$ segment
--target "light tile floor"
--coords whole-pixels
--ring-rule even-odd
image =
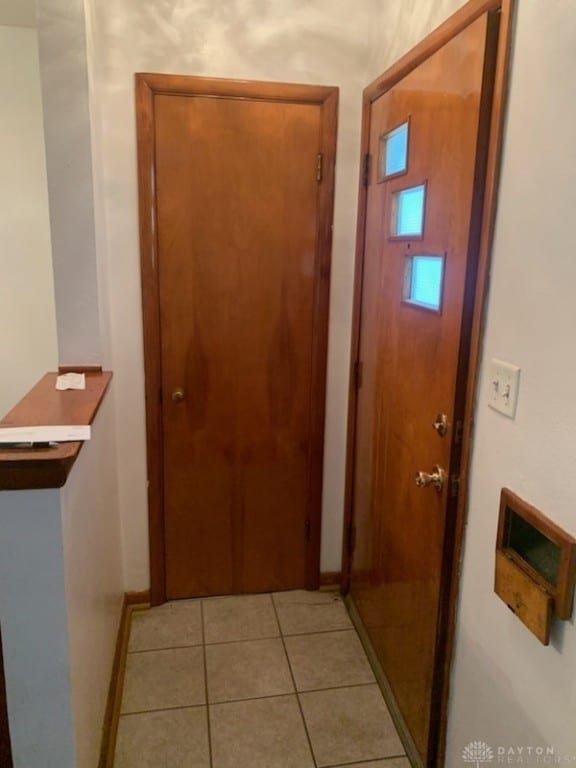
[[[409,768],[409,763],[360,642],[340,597],[336,593],[296,591],[266,595],[226,597],[173,602],[154,609],[133,612],[114,768],[388,768]]]

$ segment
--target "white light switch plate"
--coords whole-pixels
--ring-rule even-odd
[[[488,402],[489,406],[508,417],[513,419],[515,416],[517,404],[519,388],[520,368],[510,363],[493,358],[490,363],[489,374],[489,387]]]

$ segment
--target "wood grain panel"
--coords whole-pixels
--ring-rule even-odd
[[[350,586],[350,565],[356,530],[353,494],[356,482],[356,449],[358,395],[355,383],[359,354],[365,267],[364,259],[367,206],[367,187],[364,181],[364,161],[370,149],[370,127],[372,107],[375,101],[415,68],[483,14],[488,12],[491,27],[499,27],[493,89],[491,96],[492,108],[484,140],[486,175],[484,200],[472,218],[478,240],[476,284],[467,286],[468,340],[467,362],[463,380],[458,382],[458,397],[455,407],[464,413],[461,445],[452,447],[460,456],[460,491],[450,510],[450,522],[443,576],[443,600],[439,617],[439,647],[443,652],[437,657],[433,733],[436,743],[429,765],[443,765],[446,738],[448,700],[459,588],[459,563],[461,558],[467,501],[468,469],[470,461],[472,427],[478,376],[480,346],[486,302],[490,257],[496,211],[504,116],[516,4],[513,0],[469,0],[463,7],[364,90],[361,147],[361,169],[359,185],[358,228],[357,232],[353,324],[350,372],[342,582],[341,589],[346,595]],[[413,739],[409,738],[411,760],[418,765]],[[368,183],[374,183],[374,161],[369,163]],[[401,719],[395,701],[389,704]],[[403,720],[400,731],[407,734],[406,724]]]
[[[307,519],[309,408],[313,324],[317,186],[314,178],[321,109],[307,105],[180,97],[156,96],[156,152],[162,344],[165,504],[168,596],[173,597],[288,588],[305,585],[305,524]],[[181,385],[186,393],[183,403],[174,403],[168,395]]]
[[[141,237],[146,348],[152,580],[152,602],[160,602],[164,597],[265,590],[318,585],[326,354],[337,91],[329,88],[212,80],[174,76],[138,75],[137,106],[143,117],[140,136]],[[324,154],[324,179],[316,181],[317,153]],[[171,394],[182,388],[183,400],[174,402]],[[167,574],[168,589],[159,572]]]
[[[481,201],[485,157],[480,150],[481,126],[489,125],[489,100],[486,108],[481,98],[489,23],[485,15],[468,24],[461,32],[397,81],[370,104],[369,153],[374,166],[381,134],[410,117],[410,159],[406,175],[377,184],[373,166],[368,181],[361,295],[362,307],[357,355],[362,364],[362,385],[356,401],[356,437],[353,479],[355,546],[352,573],[352,596],[386,674],[393,696],[425,764],[438,758],[438,669],[442,666],[437,646],[442,612],[448,522],[452,507],[449,479],[460,470],[453,449],[458,437],[454,426],[462,415],[456,411],[465,297],[470,272],[475,266],[471,234],[477,199]],[[402,302],[405,255],[424,254],[446,256],[442,309],[434,314]],[[425,226],[422,239],[389,238],[393,193],[425,181],[427,188]],[[417,470],[431,471],[437,463],[446,470],[448,481],[442,495],[432,488],[418,489],[413,481]],[[449,434],[443,440],[431,428],[437,412],[448,414]]]
[[[541,586],[534,581],[502,551],[496,551],[495,579],[494,590],[515,614],[536,637],[545,645],[549,645],[554,599]]]

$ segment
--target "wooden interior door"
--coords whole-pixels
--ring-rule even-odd
[[[163,547],[166,598],[280,590],[317,585],[319,576],[320,510],[330,242],[337,89],[140,75],[140,104],[146,99],[150,131],[141,117],[141,166],[151,151],[154,186],[150,191],[146,168],[141,175],[141,194],[153,204],[155,247],[149,249],[149,213],[144,212],[143,274],[157,292],[157,344],[152,311],[146,354],[158,363],[146,382],[153,396],[155,379],[161,391],[161,408],[149,413],[149,424],[161,420],[161,447],[149,428],[149,453],[160,451],[162,537],[152,525],[155,553]]]
[[[360,380],[357,395],[353,498],[354,547],[350,583],[352,599],[380,663],[394,699],[394,707],[423,764],[433,764],[437,754],[446,602],[453,542],[454,516],[458,490],[462,410],[479,235],[498,23],[496,14],[484,14],[370,104],[368,118],[370,163],[367,181],[359,345]],[[422,186],[425,190],[422,231],[419,235],[417,222],[395,228],[400,206],[399,191]],[[386,174],[385,148],[393,130],[407,124],[407,168],[391,167],[392,173]],[[413,283],[415,268],[433,264],[444,276],[434,284],[439,292],[423,293]]]

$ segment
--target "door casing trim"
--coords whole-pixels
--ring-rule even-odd
[[[339,91],[337,87],[146,73],[137,73],[135,77],[141,274],[144,347],[150,573],[150,597],[152,606],[166,601],[163,465],[163,433],[161,391],[161,347],[158,254],[156,233],[154,98],[158,94],[275,101],[320,105],[322,109],[320,143],[323,155],[323,177],[318,189],[317,283],[314,304],[313,357],[312,367],[310,450],[310,483],[308,497],[310,516],[310,531],[306,557],[306,586],[315,590],[319,584],[323,458],[329,305],[329,293],[334,195],[338,97]]]
[[[444,649],[435,673],[440,681],[435,757],[429,764],[440,766],[444,764],[451,668],[453,655],[458,605],[460,566],[468,501],[468,481],[472,442],[472,433],[479,371],[481,343],[485,322],[485,310],[496,213],[513,30],[517,0],[470,0],[466,4],[369,85],[363,91],[361,142],[361,161],[366,159],[369,149],[371,104],[485,13],[500,15],[500,23],[487,156],[476,283],[471,310],[472,314],[469,349],[466,362],[469,369],[461,388],[465,392],[461,455],[460,487],[456,509],[453,551],[448,556],[444,569],[448,576],[446,589],[441,597],[441,635],[444,640]],[[364,184],[364,162],[361,162],[359,188],[350,366],[344,510],[341,592],[348,595],[350,585],[354,516],[353,504],[357,401],[356,374],[360,348],[362,293],[365,239],[367,188]]]

